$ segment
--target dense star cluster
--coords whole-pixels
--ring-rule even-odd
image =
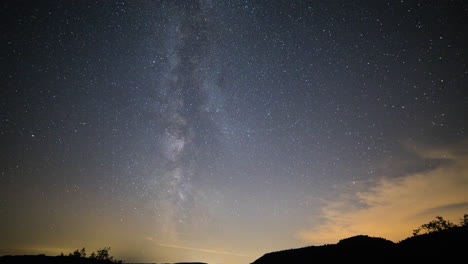
[[[349,234],[381,235],[394,240],[402,239],[417,224],[443,211],[448,217],[461,215],[468,207],[468,197],[464,191],[468,181],[467,134],[468,71],[467,62],[468,5],[462,1],[194,1],[6,1],[0,5],[2,18],[0,124],[0,238],[0,254],[57,253],[85,246],[91,249],[109,245],[120,260],[145,262],[210,261],[214,263],[249,263],[265,252],[312,244],[334,242]],[[395,229],[390,230],[379,228],[387,225],[386,216]],[[423,196],[432,198],[422,203]]]

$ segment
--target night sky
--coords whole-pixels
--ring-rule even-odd
[[[84,247],[90,252],[105,246],[111,246],[111,254],[128,262],[159,262],[202,261],[212,263],[249,263],[270,251],[335,242],[346,237],[361,234],[383,237],[396,242],[411,235],[413,229],[439,215],[454,222],[468,211],[468,53],[468,4],[464,1],[235,1],[5,1],[1,2],[0,179],[0,254],[41,254],[56,255]]]

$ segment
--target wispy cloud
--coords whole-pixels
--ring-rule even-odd
[[[159,246],[166,247],[181,249],[198,251],[203,252],[217,254],[230,255],[244,257],[250,257],[250,256],[243,254],[230,252],[224,251],[213,250],[209,249],[205,249],[189,247],[177,245],[167,244],[158,244]]]
[[[468,160],[468,154],[464,151],[460,151],[460,146],[449,149],[443,149],[417,148],[417,154],[421,157],[427,159],[444,159],[448,160],[434,169],[395,178],[383,178],[377,181],[370,187],[364,190],[344,195],[340,199],[327,203],[322,209],[322,213],[325,220],[322,224],[309,229],[300,230],[296,235],[301,239],[313,244],[334,243],[340,239],[355,235],[364,234],[383,237],[394,241],[398,241],[411,235],[413,229],[439,215],[457,222],[463,214],[468,212]]]

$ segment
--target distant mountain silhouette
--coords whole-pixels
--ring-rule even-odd
[[[444,264],[448,260],[452,260],[465,259],[468,246],[468,228],[464,226],[427,234],[411,237],[397,243],[394,243],[385,239],[366,236],[357,236],[341,240],[336,244],[317,246],[313,246],[276,252],[268,253],[256,260],[251,264],[273,264],[286,263],[290,264],[317,263],[344,263],[348,262],[383,263],[421,263],[427,261],[442,260]]]

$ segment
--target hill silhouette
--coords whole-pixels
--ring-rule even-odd
[[[319,263],[323,261],[327,263],[362,262],[369,263],[373,262],[378,263],[409,263],[407,262],[421,263],[427,261],[433,262],[435,260],[451,260],[464,259],[466,256],[466,250],[468,247],[468,226],[458,226],[448,229],[411,237],[397,243],[385,239],[366,236],[356,236],[341,240],[336,244],[317,246],[313,246],[276,252],[268,253],[256,260],[251,264],[273,264],[286,263],[290,264],[307,263]]]

